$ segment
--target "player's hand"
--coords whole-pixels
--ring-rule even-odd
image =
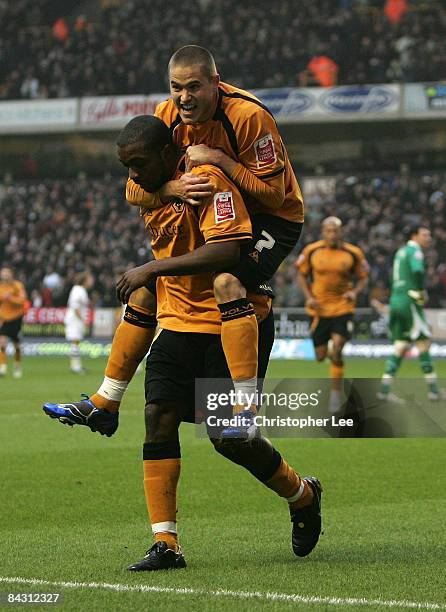
[[[137,267],[126,271],[118,282],[116,287],[117,297],[124,304],[128,302],[133,291],[147,285],[154,276],[156,276],[155,269],[156,261],[152,261]]]
[[[313,297],[308,297],[305,303],[305,307],[310,309],[317,310],[318,308],[318,301]]]
[[[189,146],[186,151],[186,158],[185,156],[187,170],[190,171],[194,167],[205,164],[209,164],[219,166],[221,151],[217,149],[213,149],[203,144],[196,145]]]
[[[160,198],[165,202],[174,199],[180,199],[184,202],[193,205],[200,205],[204,199],[213,195],[213,186],[207,177],[199,176],[188,172],[182,175],[179,179],[167,182],[160,190]]]
[[[408,296],[412,298],[416,303],[416,304],[420,306],[424,306],[424,305],[427,300],[427,292],[423,290],[418,291],[416,290],[408,290],[407,292]]]
[[[342,293],[342,297],[348,301],[353,302],[355,302],[357,298],[357,296],[355,292],[351,290],[349,291],[348,291],[343,294]]]

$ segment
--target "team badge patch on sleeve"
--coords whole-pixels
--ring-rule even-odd
[[[274,145],[274,141],[271,133],[270,133],[255,142],[254,146],[255,150],[257,164],[257,168],[262,168],[270,165],[276,163],[277,159]]]
[[[235,212],[233,202],[232,190],[227,192],[219,192],[214,195],[214,202],[215,222],[220,223],[226,221],[235,220]]]

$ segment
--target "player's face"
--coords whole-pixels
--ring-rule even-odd
[[[147,151],[142,143],[137,143],[118,148],[118,157],[121,162],[128,170],[128,175],[134,182],[142,187],[145,191],[152,192],[158,191],[162,185],[172,178],[174,168],[169,168],[163,153],[153,152]]]
[[[334,247],[341,241],[342,232],[341,227],[329,224],[322,227],[322,237],[329,246]]]
[[[211,118],[215,111],[218,95],[219,75],[209,78],[203,74],[202,67],[198,65],[187,66],[173,65],[169,74],[170,92],[173,100],[178,110],[183,123],[188,124],[199,123],[204,122]]]
[[[9,282],[13,280],[13,276],[12,271],[10,268],[5,267],[0,269],[0,282]]]
[[[420,245],[423,249],[426,249],[430,247],[432,242],[432,238],[430,230],[426,228],[420,228],[417,235],[417,240]]]

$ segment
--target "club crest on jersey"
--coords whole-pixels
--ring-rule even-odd
[[[172,205],[176,213],[180,213],[183,212],[184,208],[184,203],[179,201],[175,202],[173,202]]]
[[[273,137],[270,133],[255,142],[254,146],[257,164],[257,168],[262,168],[274,164],[277,160],[274,144]]]
[[[219,192],[214,195],[214,204],[215,222],[220,223],[226,221],[235,220],[235,212],[233,202],[232,190],[227,192]]]

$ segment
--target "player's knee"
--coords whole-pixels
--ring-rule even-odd
[[[221,303],[240,299],[246,297],[246,290],[238,278],[229,273],[221,273],[216,276],[214,280],[214,291],[217,302]]]
[[[324,361],[327,356],[327,347],[325,346],[318,346],[320,347],[316,347],[315,352],[316,359],[319,363],[320,362]]]
[[[409,346],[409,342],[399,340],[394,342],[394,355],[397,357],[403,357]]]
[[[145,287],[142,287],[132,292],[128,303],[132,306],[136,306],[148,311],[155,312],[156,314],[156,295],[155,295]]]
[[[415,343],[417,348],[420,354],[421,353],[427,352],[429,351],[431,342],[426,339],[422,339],[424,340],[419,340]]]
[[[343,344],[342,346],[338,346],[334,345],[332,351],[331,360],[334,365],[342,365],[343,359],[342,361],[342,356]]]
[[[145,407],[145,424],[146,434],[145,441],[154,443],[167,441],[172,439],[177,435],[178,427],[178,419],[173,408],[148,403]]]

